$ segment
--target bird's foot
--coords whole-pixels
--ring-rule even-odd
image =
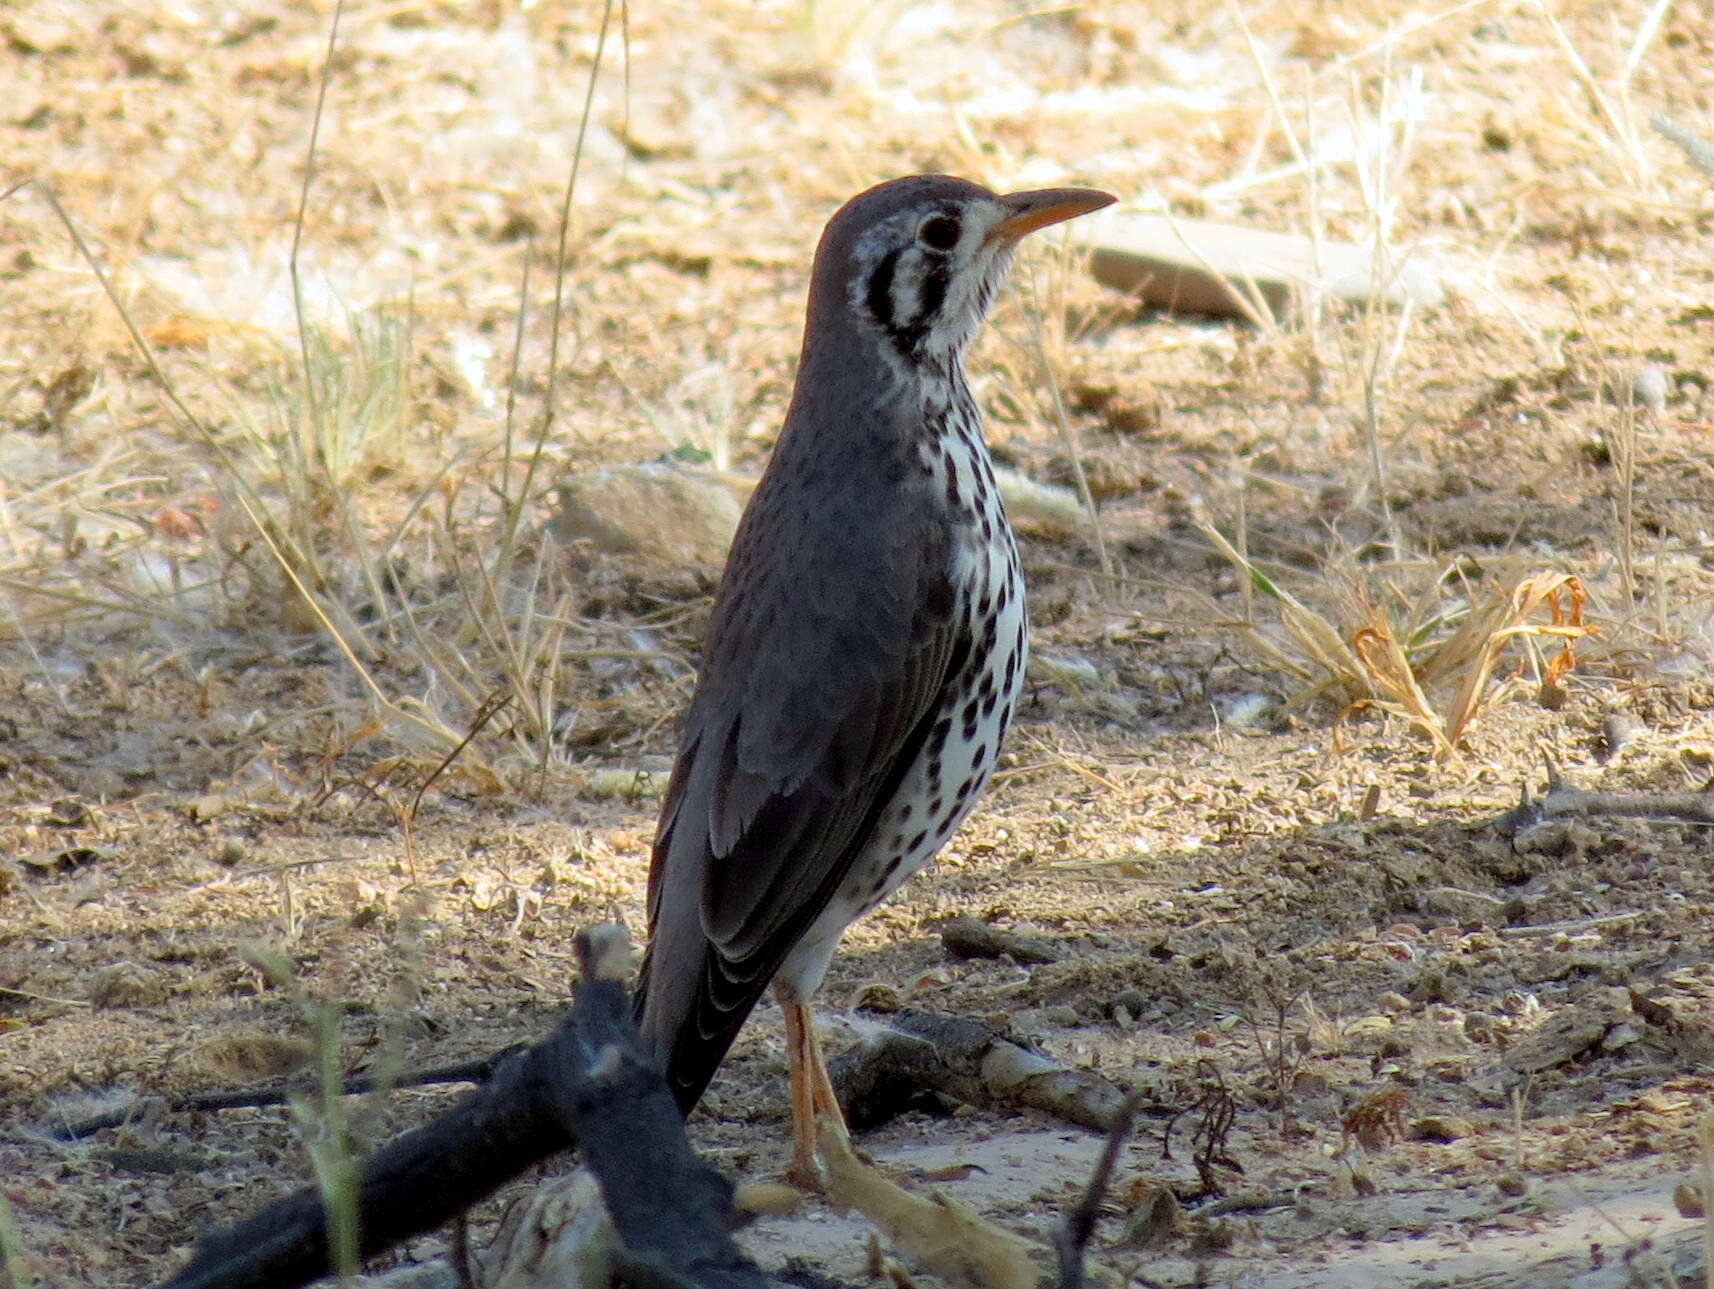
[[[811,1128],[815,1135],[814,1143],[800,1140],[794,1144],[793,1158],[785,1173],[785,1179],[790,1185],[808,1194],[830,1195],[830,1179],[839,1170],[854,1167],[873,1170],[876,1166],[872,1157],[855,1145],[842,1120],[820,1116]]]
[[[812,1152],[806,1157],[796,1153],[784,1176],[789,1185],[806,1194],[822,1195],[826,1193],[825,1172],[820,1159]]]

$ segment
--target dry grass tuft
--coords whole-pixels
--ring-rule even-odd
[[[1237,632],[1261,659],[1300,685],[1288,698],[1288,709],[1330,699],[1341,708],[1340,721],[1367,707],[1401,718],[1431,739],[1439,757],[1452,757],[1474,721],[1526,672],[1543,703],[1562,701],[1561,681],[1575,664],[1574,645],[1595,629],[1584,624],[1585,591],[1575,574],[1524,570],[1518,559],[1495,561],[1471,575],[1461,563],[1400,562],[1366,566],[1350,564],[1317,582],[1330,608],[1311,608],[1205,522],[1201,528],[1217,551],[1234,565],[1275,617],[1271,623],[1259,620],[1254,610],[1224,626]],[[1490,684],[1497,665],[1512,645],[1519,665],[1505,682]]]

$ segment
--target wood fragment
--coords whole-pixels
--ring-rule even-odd
[[[918,1102],[926,1090],[972,1106],[1036,1109],[1070,1123],[1104,1132],[1111,1130],[1126,1100],[1122,1090],[1093,1070],[1071,1068],[985,1023],[964,1017],[908,1009],[887,1017],[890,1024],[856,1048],[830,1062],[830,1077],[852,1125],[874,1126]]]
[[[1009,958],[1021,964],[1040,964],[1058,961],[1062,955],[1054,945],[1039,937],[997,927],[968,916],[957,916],[943,925],[940,932],[942,945],[952,956],[960,959]]]

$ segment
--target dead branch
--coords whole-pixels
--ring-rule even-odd
[[[733,1188],[730,1181],[694,1153],[685,1132],[682,1116],[654,1060],[641,1049],[631,1017],[629,943],[621,928],[607,927],[580,936],[576,946],[586,982],[578,998],[575,1069],[546,1090],[600,1183],[604,1202],[624,1246],[617,1265],[626,1281],[659,1289],[766,1289],[767,1278],[732,1242]]]
[[[638,1046],[630,1014],[628,948],[622,932],[597,928],[577,940],[585,977],[573,1006],[548,1039],[503,1064],[493,1079],[440,1118],[394,1141],[364,1161],[358,1192],[360,1256],[370,1256],[449,1219],[532,1165],[581,1141],[625,1248],[624,1258],[637,1283],[697,1289],[762,1289],[766,1278],[730,1244],[731,1185],[692,1154],[671,1096]],[[165,1289],[290,1289],[328,1273],[327,1218],[319,1192],[306,1187],[236,1226],[212,1235]]]
[[[1121,1090],[1095,1071],[1065,1066],[1040,1051],[977,1020],[909,1009],[888,1017],[888,1028],[830,1063],[830,1077],[852,1124],[869,1126],[884,1122],[920,1099],[924,1091],[935,1092],[970,1105],[1037,1109],[1065,1121],[1103,1132],[1111,1130],[1126,1100]]]

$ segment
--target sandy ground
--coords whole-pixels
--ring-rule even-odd
[[[276,1109],[160,1114],[69,1146],[31,1132],[106,1096],[240,1086],[305,1064],[318,1004],[335,1004],[342,1062],[441,1064],[542,1032],[569,993],[575,930],[611,918],[639,930],[655,786],[671,755],[718,561],[718,542],[619,504],[612,532],[568,540],[562,483],[620,496],[590,472],[662,457],[753,475],[788,396],[808,254],[826,214],[868,182],[917,169],[950,169],[1005,187],[1099,183],[1139,208],[1358,240],[1377,225],[1443,275],[1447,300],[1409,313],[1325,309],[1261,327],[1137,312],[1053,244],[1035,248],[972,361],[997,453],[1024,474],[1096,498],[1100,530],[1023,525],[1039,671],[991,795],[934,869],[851,934],[825,991],[829,1043],[848,1042],[859,993],[987,1018],[1147,1095],[1096,1256],[1147,1285],[1366,1286],[1607,1283],[1639,1241],[1683,1239],[1714,1045],[1714,884],[1705,825],[1592,816],[1507,839],[1494,823],[1553,763],[1575,787],[1633,795],[1693,793],[1714,772],[1714,318],[1711,184],[1644,122],[1656,111],[1709,134],[1714,36],[1695,7],[1564,6],[1558,29],[1534,6],[1488,1],[1425,15],[1390,6],[1181,5],[638,5],[605,45],[567,237],[558,353],[550,346],[553,244],[601,15],[574,5],[352,5],[344,14],[303,231],[301,343],[286,269],[331,14],[309,6],[200,4],[23,4],[0,12],[0,174],[50,185],[160,364],[153,370],[37,185],[0,200],[0,596],[0,1186],[39,1284],[146,1285],[171,1271],[196,1236],[303,1182],[317,1128]],[[1450,756],[1380,688],[1328,674],[1283,625],[1279,601],[1212,548],[1206,520],[1350,646],[1386,623],[1420,676],[1425,712],[1446,713],[1480,650],[1432,650],[1538,573],[1578,579],[1576,665],[1548,680],[1559,639],[1508,639]],[[1039,1235],[1084,1181],[1096,1140],[1039,1116],[970,1110],[895,1120],[862,1143],[906,1179],[979,1164],[943,1187],[1006,1226]],[[761,1009],[691,1127],[698,1145],[739,1176],[773,1176],[787,1155],[778,1012]],[[814,1207],[747,1236],[765,1261],[792,1253],[857,1278],[865,1229]],[[950,960],[935,931],[954,912],[1035,931],[1061,954],[1045,965]],[[407,1090],[352,1110],[359,1143],[422,1121],[453,1094]],[[1219,1095],[1236,1117],[1205,1177],[1193,1165],[1194,1108]],[[437,776],[489,693],[514,698]],[[317,422],[313,468],[293,475],[290,426]],[[1137,1218],[1164,1186],[1179,1217],[1163,1231]],[[325,383],[302,395],[302,352]]]

